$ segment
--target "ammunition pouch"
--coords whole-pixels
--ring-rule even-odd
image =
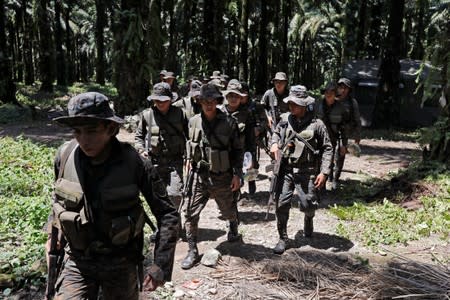
[[[160,132],[160,128],[156,126],[152,126],[150,129],[151,134],[149,142],[152,154],[158,155],[161,151]]]
[[[208,160],[210,164],[210,171],[214,173],[220,173],[229,171],[231,166],[230,164],[229,157],[229,152],[225,150],[219,150],[215,149],[207,148],[207,152]]]

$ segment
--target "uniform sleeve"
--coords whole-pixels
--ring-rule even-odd
[[[286,129],[281,125],[283,125],[282,122],[279,122],[276,127],[272,135],[272,136],[271,140],[270,145],[272,145],[276,143],[279,144],[281,139],[281,131]]]
[[[267,112],[267,114],[270,114],[270,100],[269,91],[271,90],[267,90],[262,97],[260,102],[262,106]]]
[[[361,122],[359,106],[356,100],[354,99],[352,99],[353,110],[353,114],[352,118],[355,125],[353,136],[355,139],[360,140],[361,138]]]
[[[324,174],[328,176],[330,173],[330,168],[333,156],[333,150],[326,126],[321,120],[317,120],[317,136],[319,147],[319,149],[321,156],[320,173]]]
[[[256,114],[259,121],[260,132],[263,132],[267,130],[268,128],[268,120],[267,115],[264,110],[263,106],[257,104],[255,110],[256,108]]]
[[[144,113],[140,113],[140,119],[136,130],[135,137],[135,147],[138,152],[142,152],[146,150],[145,147],[145,141],[147,133],[147,123],[144,117]]]
[[[234,170],[240,170],[242,169],[243,161],[243,145],[241,144],[240,133],[236,122],[234,121],[230,123],[232,127],[231,136],[231,140],[230,161],[231,165]]]
[[[166,188],[164,184],[157,173],[155,168],[149,163],[145,163],[137,157],[140,161],[139,166],[141,181],[141,190],[151,210],[157,221],[157,225],[159,230],[155,244],[154,253],[154,263],[164,272],[164,281],[171,281],[174,259],[175,249],[178,237],[179,221],[180,223],[179,215],[173,204],[169,199],[166,192]]]

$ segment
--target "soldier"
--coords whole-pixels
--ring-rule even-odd
[[[235,118],[237,121],[240,134],[241,142],[244,148],[244,152],[248,152],[252,154],[253,158],[256,154],[256,146],[255,141],[254,128],[252,123],[250,111],[247,109],[241,109],[241,102],[244,97],[248,97],[248,94],[242,91],[242,84],[236,79],[231,79],[226,89],[223,93],[228,103],[223,106],[223,111],[228,115]],[[239,200],[238,197],[240,195],[236,195],[236,200]]]
[[[223,100],[223,96],[214,84],[206,84],[201,87],[199,98],[202,112],[191,118],[189,122],[189,139],[187,143],[187,155],[191,167],[195,172],[195,180],[192,187],[192,196],[186,205],[185,222],[186,235],[189,246],[189,252],[180,265],[184,269],[188,269],[194,266],[199,258],[197,245],[198,225],[200,214],[210,197],[215,199],[221,214],[220,218],[229,221],[229,231],[227,237],[229,242],[238,241],[241,237],[238,232],[238,217],[237,204],[232,194],[239,190],[242,170],[243,151],[239,136],[239,131],[235,119],[228,116],[217,107]]]
[[[313,232],[313,218],[319,201],[317,191],[325,185],[329,173],[332,156],[332,148],[326,128],[322,121],[314,117],[314,99],[308,95],[305,86],[292,86],[288,97],[282,100],[289,105],[290,113],[282,114],[280,122],[277,126],[272,138],[271,150],[277,159],[281,157],[282,166],[279,171],[284,173],[278,176],[276,192],[276,207],[277,227],[279,235],[279,240],[273,251],[277,254],[282,254],[285,250],[288,239],[287,226],[294,188],[298,191],[300,210],[305,213],[304,222],[304,233],[306,237],[311,237]]]
[[[156,172],[149,164],[145,164],[133,147],[126,143],[119,142],[115,136],[123,120],[115,115],[109,105],[108,98],[98,93],[90,92],[77,95],[69,100],[68,107],[69,115],[53,119],[58,123],[73,129],[74,139],[60,148],[55,159],[55,171],[56,179],[54,193],[53,213],[50,217],[51,225],[51,239],[47,242],[48,258],[52,256],[54,251],[66,240],[65,255],[62,270],[56,284],[56,299],[97,299],[101,287],[104,299],[139,299],[138,282],[147,290],[152,290],[171,279],[179,219],[179,215],[169,199]],[[154,263],[147,271],[145,280],[142,275],[143,230],[145,215],[139,196],[141,191],[160,225],[161,234],[155,246]],[[62,239],[56,240],[59,229],[62,234]],[[52,264],[50,259],[50,272]]]
[[[288,86],[287,88],[288,80],[286,74],[283,72],[277,72],[275,76],[272,80],[274,87],[266,91],[261,100],[261,103],[264,107],[266,111],[267,115],[269,128],[274,129],[279,121],[282,113],[288,112],[288,105],[281,101],[288,95],[289,91]]]
[[[241,103],[240,110],[247,110],[250,114],[250,122],[249,127],[254,130],[254,137],[256,145],[261,148],[267,148],[267,143],[266,139],[267,135],[267,129],[268,123],[267,116],[265,112],[263,107],[249,96],[250,91],[247,83],[241,81],[242,88],[242,92],[246,95],[241,98]],[[252,155],[253,163],[252,168],[257,171],[259,167],[259,156],[257,152],[257,148],[255,148],[255,152]],[[256,192],[256,184],[255,180],[249,180],[248,182],[249,194],[251,195]]]
[[[154,85],[151,95],[146,99],[153,102],[153,106],[143,111],[135,135],[135,147],[143,158],[150,159],[162,179],[166,185],[167,193],[169,197],[175,205],[178,209],[182,199],[183,177],[183,159],[185,155],[185,146],[187,138],[188,128],[188,122],[184,112],[181,108],[171,105],[171,101],[173,96],[170,87],[167,83],[159,83]]]
[[[350,80],[346,78],[340,78],[338,81],[337,98],[338,102],[342,103],[345,109],[345,113],[343,123],[346,140],[343,140],[343,145],[338,153],[339,154],[336,160],[335,170],[333,177],[333,182],[334,186],[337,186],[343,167],[347,150],[348,141],[347,138],[354,137],[355,143],[359,145],[361,137],[361,124],[360,113],[358,103],[354,98],[350,96],[352,89],[352,85]]]
[[[202,84],[199,80],[193,80],[190,86],[190,90],[187,96],[174,103],[173,102],[173,106],[179,107],[183,109],[185,113],[188,120],[196,114],[200,113],[201,108],[199,104],[198,103],[198,97],[200,93],[200,88]]]
[[[179,100],[178,89],[176,82],[176,78],[175,73],[170,71],[166,71],[163,78],[163,82],[165,82],[169,84],[172,92],[174,96],[172,100],[172,102]]]
[[[323,90],[324,97],[317,101],[316,106],[316,116],[323,121],[327,128],[333,149],[333,158],[331,168],[331,172],[328,181],[331,182],[332,190],[337,189],[337,183],[334,179],[334,166],[335,162],[340,156],[345,155],[345,149],[348,140],[345,133],[343,124],[346,111],[342,102],[336,101],[336,95],[337,87],[334,82],[329,82]]]

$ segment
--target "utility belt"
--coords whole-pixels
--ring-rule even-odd
[[[140,204],[138,188],[134,185],[129,185],[103,190],[101,194],[102,210],[99,214],[101,222],[94,224],[82,189],[79,183],[60,178],[55,184],[55,201],[53,205],[53,210],[55,218],[69,244],[71,249],[83,252],[89,255],[89,251],[96,254],[112,254],[111,249],[125,247],[138,237],[142,233],[145,222],[144,210]],[[103,239],[98,237],[104,237],[104,242],[97,241]]]

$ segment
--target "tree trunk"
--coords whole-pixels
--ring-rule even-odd
[[[5,21],[6,9],[5,5],[4,0],[0,0],[0,74],[3,74],[0,78],[0,102],[7,103],[11,103],[18,104],[18,103],[15,97],[16,87],[12,79],[12,74],[11,65],[7,50],[6,39],[6,34]]]
[[[23,52],[25,71],[25,84],[30,85],[34,83],[35,79],[34,75],[33,52],[33,29],[31,17],[26,10],[27,4],[27,0],[22,0],[21,5],[23,21],[24,26],[23,37]]]
[[[239,29],[240,31],[240,55],[239,74],[239,78],[247,83],[248,77],[248,11],[249,7],[248,0],[242,0],[241,9],[241,16],[240,20],[241,20]]]
[[[425,33],[426,26],[425,25],[425,14],[429,7],[429,0],[416,0],[417,10],[417,16],[415,19],[417,23],[415,27],[415,40],[413,44],[413,48],[411,52],[411,59],[423,59],[424,55],[424,48],[423,44]]]
[[[72,6],[71,0],[66,2],[67,7],[64,12],[64,21],[66,30],[65,35],[65,41],[67,61],[67,82],[69,85],[75,82],[77,79],[76,71],[77,73],[75,62],[76,64],[76,57],[75,42],[73,38],[73,35],[70,28],[70,18]]]
[[[365,52],[364,46],[365,36],[366,32],[365,27],[367,19],[367,1],[361,1],[358,13],[358,25],[357,29],[356,46],[356,53],[355,57],[356,59],[360,59],[361,57],[361,53]]]
[[[66,74],[65,54],[62,46],[63,42],[63,30],[61,24],[61,20],[62,0],[55,0],[55,35],[56,57],[56,71],[57,85],[63,86],[67,85]]]
[[[399,62],[401,51],[402,28],[405,0],[390,0],[390,11],[388,31],[385,44],[384,53],[379,70],[380,78],[375,107],[373,126],[378,128],[383,127],[389,128],[393,125],[397,125],[400,102],[399,94],[400,72],[400,62]]]
[[[258,44],[259,48],[259,53],[258,60],[256,68],[257,69],[256,78],[255,88],[257,94],[263,94],[267,87],[267,60],[268,56],[267,45],[267,34],[268,36],[267,29],[268,21],[266,1],[261,1],[261,15],[259,33],[259,40]]]
[[[23,82],[24,76],[24,67],[23,50],[23,46],[24,40],[23,42],[24,30],[24,25],[23,21],[24,19],[22,15],[23,11],[21,7],[16,8],[16,24],[17,32],[16,39],[17,59],[16,63],[17,73],[17,81],[19,82]]]
[[[97,55],[96,58],[96,83],[103,85],[105,84],[105,52],[104,33],[104,29],[106,26],[106,8],[104,0],[95,0],[96,12],[96,21],[95,34]]]
[[[40,67],[41,91],[52,92],[53,88],[54,72],[53,73],[54,65],[54,57],[52,35],[50,25],[50,21],[47,14],[48,4],[48,0],[39,0],[37,6],[38,23],[39,33],[39,47]]]
[[[283,0],[283,12],[282,14],[284,19],[283,22],[282,43],[282,61],[280,67],[281,69],[286,71],[289,75],[289,67],[288,69],[289,63],[288,41],[288,35],[290,23],[291,13],[291,0]]]
[[[381,28],[382,22],[383,2],[379,0],[376,0],[372,6],[370,12],[371,10],[371,19],[369,35],[369,40],[368,44],[367,53],[369,59],[375,59],[379,58],[380,54],[380,46],[382,43]]]
[[[146,2],[135,0],[132,1],[122,0],[120,9],[120,13],[115,11],[113,20],[114,48],[114,82],[118,91],[119,97],[115,107],[118,115],[130,115],[136,113],[137,110],[146,106],[146,98],[150,88],[148,78],[153,69],[150,60],[152,58],[157,61],[162,57],[153,56],[153,46],[159,46],[160,40],[152,40],[150,45],[148,42],[151,38],[149,32],[155,37],[159,36],[157,32],[153,32],[154,24],[150,24],[150,14],[153,16],[160,14],[160,6],[158,1],[151,1],[150,5]],[[156,7],[158,11],[152,11]],[[127,35],[127,32],[133,33]]]

